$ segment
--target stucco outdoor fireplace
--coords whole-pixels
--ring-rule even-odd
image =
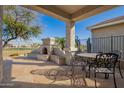
[[[47,61],[49,60],[50,56],[52,53],[53,49],[55,46],[55,38],[44,38],[46,39],[42,39],[43,43],[40,47],[40,51],[41,49],[40,54],[41,55],[37,55],[37,59]]]

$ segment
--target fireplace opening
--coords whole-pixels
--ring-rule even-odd
[[[43,54],[48,54],[47,48],[43,48],[42,51]]]

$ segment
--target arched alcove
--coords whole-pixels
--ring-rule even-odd
[[[47,48],[43,48],[42,50],[42,54],[48,54],[48,52]]]

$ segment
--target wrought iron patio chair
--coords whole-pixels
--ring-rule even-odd
[[[74,88],[74,85],[76,88],[77,79],[79,78],[76,72],[76,68],[78,67],[82,67],[82,62],[78,60],[77,61],[77,56],[75,55],[79,52],[75,52],[75,54],[73,51],[73,53],[70,51],[65,52],[69,55],[70,55],[70,67],[71,75],[70,73],[71,77],[70,80],[71,78],[71,84]],[[81,70],[82,72],[82,69]],[[81,72],[81,74],[82,74],[82,73]]]
[[[95,87],[97,87],[96,80],[96,75],[97,73],[104,74],[108,74],[106,75],[113,74],[114,85],[116,89],[117,85],[116,86],[115,72],[116,64],[118,59],[118,55],[114,53],[103,53],[96,56],[96,60],[95,64],[96,62],[94,69],[94,75],[95,83]]]
[[[89,74],[88,72],[89,79],[90,77],[91,67],[92,69],[95,65],[96,59],[92,60],[86,64],[88,64],[87,67],[88,65],[88,70]],[[98,52],[98,54],[104,53],[102,52]],[[87,78],[87,74],[86,72],[86,76]]]
[[[71,70],[70,68],[71,74],[70,72],[71,79],[70,77],[71,83],[71,85],[74,86],[74,80],[75,82],[74,77],[74,68],[75,56],[76,55],[73,51],[73,53],[70,51],[66,51],[67,56],[70,58],[70,64]]]
[[[120,61],[122,53],[122,52],[118,50],[112,50],[114,51],[110,51],[110,53],[114,53],[118,55],[118,67],[121,78],[123,78],[122,72],[121,69],[121,59]]]

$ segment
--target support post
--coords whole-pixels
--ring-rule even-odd
[[[87,43],[87,52],[90,53],[91,53],[91,45],[90,38],[88,38]]]
[[[0,6],[0,84],[2,82],[3,78],[3,64],[2,51],[2,32],[3,28],[2,30],[2,24],[3,12],[3,6]]]
[[[66,25],[66,49],[69,49],[71,51],[75,51],[76,47],[75,49],[75,22],[71,21],[69,22],[67,22]]]
[[[113,39],[114,39],[112,35],[111,37],[111,51],[113,51]]]
[[[66,25],[66,50],[65,48],[66,54],[66,64],[70,65],[71,57],[73,56],[69,55],[71,54],[67,52],[71,52],[76,50],[75,45],[75,22],[69,21],[71,22],[67,22]]]

